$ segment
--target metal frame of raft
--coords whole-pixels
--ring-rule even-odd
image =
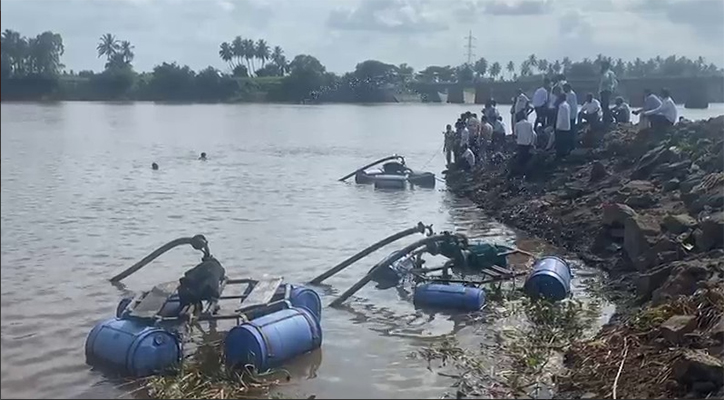
[[[393,154],[393,155],[381,158],[358,169],[340,178],[339,181],[344,181],[353,176],[355,177],[355,183],[362,184],[370,183],[379,188],[395,188],[400,189],[405,187],[407,183],[423,187],[435,187],[436,178],[433,172],[418,172],[411,169],[405,165],[405,159],[402,155]],[[378,171],[373,171],[367,172],[366,170],[377,165],[392,160],[398,161],[404,170],[396,171],[387,171],[384,167]]]
[[[321,346],[321,300],[314,290],[283,283],[283,278],[277,277],[258,280],[227,278],[221,264],[211,256],[205,236],[196,236],[176,239],[160,247],[137,263],[112,278],[110,282],[117,284],[169,250],[186,243],[203,252],[202,263],[187,272],[179,281],[160,284],[131,298],[124,298],[119,302],[115,317],[97,324],[88,335],[85,346],[87,362],[92,365],[106,366],[133,376],[145,376],[163,372],[176,366],[184,359],[183,348],[192,324],[198,327],[198,322],[209,322],[213,328],[218,320],[235,320],[236,324],[224,337],[224,353],[227,366],[252,365],[261,371],[277,366],[294,357],[315,349]],[[232,312],[220,313],[222,300],[239,300],[238,307]],[[223,294],[227,286],[247,285],[245,289],[230,295]],[[195,293],[188,288],[200,290]]]

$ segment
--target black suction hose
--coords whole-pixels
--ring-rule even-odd
[[[328,278],[336,274],[355,262],[361,259],[382,247],[387,245],[404,237],[417,233],[425,233],[426,229],[432,232],[432,225],[426,227],[421,221],[416,226],[397,233],[386,238],[368,247],[347,259],[313,279],[308,283],[313,284],[319,284]]]
[[[208,243],[203,235],[197,235],[193,237],[184,237],[173,240],[165,244],[154,251],[132,266],[110,279],[111,282],[115,283],[119,282],[142,268],[161,255],[170,250],[181,245],[190,244],[194,249],[203,251],[205,257],[210,256],[208,248]]]
[[[338,180],[340,181],[344,181],[354,175],[358,172],[366,169],[383,162],[394,159],[401,159],[404,165],[404,157],[399,155],[392,155],[380,159],[358,169],[343,177]]]
[[[370,282],[376,271],[386,267],[422,246],[426,246],[439,240],[449,239],[450,235],[448,234],[441,234],[428,237],[415,242],[409,245],[383,260],[372,268],[363,278],[342,294],[329,305],[332,307],[338,307],[346,300],[353,295],[369,282]]]

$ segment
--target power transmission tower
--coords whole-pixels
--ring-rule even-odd
[[[464,38],[467,40],[467,47],[466,45],[467,53],[466,52],[467,60],[467,64],[470,65],[475,55],[474,56],[473,50],[475,46],[473,42],[476,38],[472,36],[472,32],[470,29],[469,33],[470,34]]]

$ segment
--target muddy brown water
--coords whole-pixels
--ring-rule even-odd
[[[281,275],[294,284],[306,281],[369,244],[422,221],[438,230],[449,229],[505,244],[521,241],[511,229],[487,218],[472,203],[449,195],[440,182],[435,189],[388,191],[337,182],[338,178],[371,160],[396,152],[406,155],[409,166],[438,173],[444,168],[441,150],[442,128],[470,106],[409,104],[377,106],[177,105],[78,103],[36,104],[2,104],[1,348],[2,397],[116,397],[125,395],[117,382],[86,366],[83,347],[87,333],[99,321],[111,317],[123,293],[106,280],[174,237],[206,234],[212,252],[234,277]],[[370,284],[349,301],[349,308],[323,309],[323,348],[290,364],[294,379],[281,390],[290,394],[314,394],[318,397],[435,398],[450,390],[452,380],[427,369],[427,362],[408,358],[409,354],[446,336],[457,335],[462,342],[493,343],[493,323],[472,326],[464,319],[418,312],[394,290],[378,291]],[[130,291],[144,290],[159,282],[174,280],[199,261],[199,253],[183,248],[168,253],[125,281]],[[394,245],[377,252],[327,281],[330,287],[319,289],[325,304],[356,281],[374,263],[394,249]],[[525,240],[520,245],[531,250],[542,244]],[[209,155],[206,163],[196,159],[202,150]],[[596,272],[583,270],[582,276],[598,276]],[[152,161],[160,165],[158,172],[150,169]],[[495,364],[495,353],[490,351],[490,363]],[[609,307],[602,315],[602,322],[611,311]]]

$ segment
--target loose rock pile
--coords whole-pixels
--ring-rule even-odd
[[[596,372],[591,363],[601,363],[600,354],[615,354],[620,359],[623,344],[622,335],[640,335],[641,331],[631,330],[627,321],[642,311],[693,299],[705,293],[713,296],[707,304],[714,317],[704,319],[684,306],[681,315],[670,315],[655,326],[647,326],[648,331],[629,343],[648,357],[650,351],[660,356],[672,373],[644,379],[638,385],[652,385],[647,390],[649,396],[721,394],[721,327],[724,322],[724,145],[724,115],[705,121],[680,123],[667,132],[637,131],[632,125],[624,125],[602,136],[586,132],[581,137],[582,144],[590,147],[578,147],[564,161],[555,161],[553,155],[540,152],[533,155],[523,177],[511,173],[515,162],[513,154],[498,153],[489,158],[496,160],[470,176],[455,172],[448,173],[448,186],[453,191],[470,197],[494,217],[575,253],[582,259],[607,270],[617,289],[633,291],[638,303],[614,325],[605,329],[594,342],[575,345],[573,352],[591,355],[576,365],[575,380],[594,379],[580,371]],[[570,381],[566,389],[610,397],[612,381],[605,387],[579,387]],[[628,374],[640,373],[641,366],[629,361]],[[680,341],[680,335],[705,339]],[[591,346],[604,346],[601,352],[595,352]]]

